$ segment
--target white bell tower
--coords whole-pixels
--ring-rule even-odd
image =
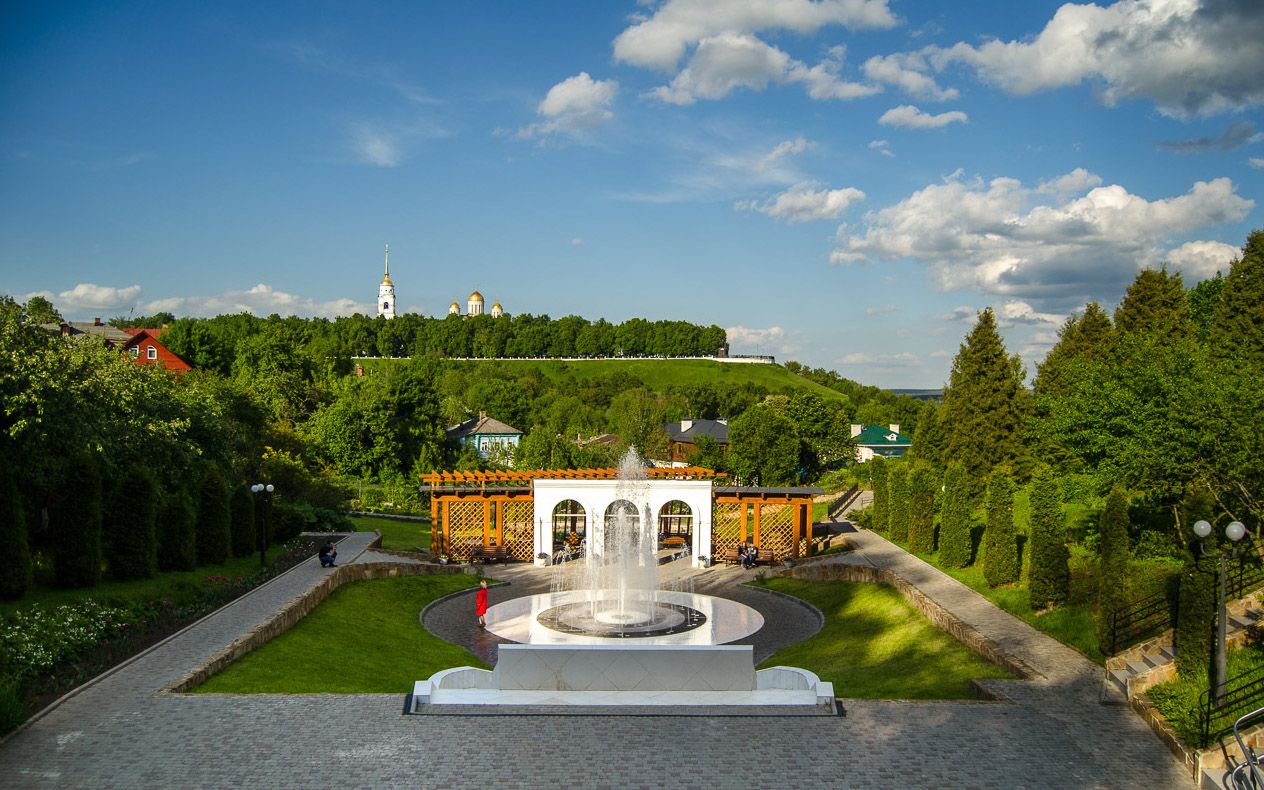
[[[390,319],[395,317],[396,302],[394,285],[389,276],[389,244],[386,245],[385,273],[378,290],[378,315]]]

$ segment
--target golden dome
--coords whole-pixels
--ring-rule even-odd
[[[459,309],[459,303],[454,299],[450,305],[450,308],[454,308]]]
[[[468,301],[473,302],[478,302],[480,303],[484,301],[484,297],[476,290],[470,294]]]
[[[393,287],[393,283],[390,278],[388,274],[384,276],[381,284]]]

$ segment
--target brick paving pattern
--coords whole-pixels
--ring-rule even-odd
[[[85,689],[0,745],[0,780],[7,788],[436,786],[683,788],[750,787],[786,782],[805,787],[1138,788],[1192,787],[1177,763],[1131,711],[1096,702],[1101,670],[1078,654],[992,607],[986,600],[872,534],[859,533],[859,552],[829,561],[870,562],[891,567],[960,617],[1015,653],[1044,676],[1038,680],[992,682],[1015,703],[845,701],[846,717],[679,717],[644,708],[628,716],[403,716],[403,690],[397,695],[171,695],[160,690],[319,581],[322,572],[314,558]],[[488,571],[515,581],[498,592],[509,595],[528,588],[532,568],[513,566]],[[696,591],[707,592],[741,576],[733,568],[702,573]],[[367,547],[367,536],[351,535],[339,545],[339,559],[353,562]]]

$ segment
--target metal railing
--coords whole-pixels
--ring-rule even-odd
[[[1224,697],[1217,702],[1215,688],[1209,688],[1200,695],[1199,710],[1201,745],[1206,746],[1214,739],[1233,732],[1243,713],[1259,708],[1264,701],[1264,667],[1257,667],[1226,681]]]
[[[1264,717],[1264,706],[1240,717],[1233,725],[1233,733],[1240,750],[1243,761],[1232,768],[1228,776],[1230,788],[1248,790],[1264,790],[1264,773],[1259,768],[1261,756],[1256,754],[1254,748],[1243,741],[1241,731],[1248,723],[1253,724]]]
[[[860,494],[859,484],[853,484],[848,490],[839,495],[836,499],[831,502],[827,511],[827,517],[832,520],[843,513]]]

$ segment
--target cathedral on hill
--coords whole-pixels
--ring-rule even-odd
[[[484,314],[484,298],[481,293],[476,290],[468,296],[466,317],[476,316]],[[498,299],[487,312],[494,318],[501,317],[504,311]],[[449,315],[462,315],[459,303],[454,299],[449,307]]]
[[[389,274],[389,245],[387,243],[385,253],[385,269],[384,276],[379,286],[378,293],[378,316],[390,319],[395,317],[396,298],[394,286]]]

